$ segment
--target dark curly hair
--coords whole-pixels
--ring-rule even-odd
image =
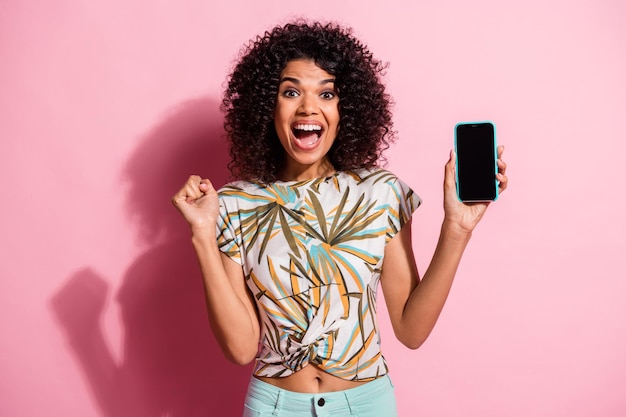
[[[327,72],[335,76],[335,85],[339,94],[340,130],[327,156],[337,171],[374,167],[384,160],[382,153],[395,138],[390,108],[391,100],[380,80],[387,66],[375,58],[366,46],[354,37],[351,29],[331,23],[297,21],[283,26],[278,26],[251,41],[242,49],[239,60],[229,77],[220,108],[225,112],[225,130],[230,145],[231,161],[228,166],[234,176],[241,179],[269,182],[275,181],[284,159],[284,151],[278,139],[273,120],[278,91],[280,73],[289,61],[300,59],[310,59]]]

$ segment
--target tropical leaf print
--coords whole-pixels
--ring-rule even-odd
[[[311,363],[341,378],[359,380],[373,379],[388,372],[381,353],[376,314],[376,293],[383,262],[385,245],[410,219],[412,213],[419,204],[419,198],[390,172],[383,170],[358,170],[340,173],[330,178],[296,182],[279,182],[267,185],[244,182],[233,183],[220,190],[221,218],[219,241],[220,249],[242,264],[248,285],[256,300],[262,322],[263,332],[255,374],[263,376],[286,376]]]

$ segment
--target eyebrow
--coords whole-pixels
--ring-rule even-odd
[[[301,84],[300,80],[296,78],[292,77],[282,77],[280,81],[281,84],[288,81],[292,82],[295,84]],[[335,84],[335,80],[336,79],[332,78],[330,79],[326,79],[320,80],[319,84],[322,85],[331,83]]]

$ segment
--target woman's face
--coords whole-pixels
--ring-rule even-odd
[[[280,81],[274,118],[275,128],[279,139],[285,151],[285,159],[279,177],[285,180],[301,180],[322,177],[330,174],[335,171],[327,157],[327,155],[337,135],[339,127],[339,99],[335,86],[335,77],[319,67],[313,61],[301,59],[288,62],[280,75]]]

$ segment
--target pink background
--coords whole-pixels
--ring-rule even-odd
[[[200,280],[184,227],[168,200],[188,174],[195,172],[225,182],[226,149],[220,141],[221,119],[217,106],[224,79],[240,46],[255,34],[295,16],[338,20],[351,26],[379,58],[392,63],[385,79],[396,102],[395,119],[400,139],[388,153],[391,168],[426,200],[413,222],[419,267],[425,271],[441,222],[441,180],[456,121],[490,119],[497,123],[500,142],[506,145],[511,184],[474,234],[443,315],[426,345],[410,352],[395,341],[383,313],[383,345],[393,374],[401,416],[626,416],[626,274],[623,268],[626,245],[625,129],[626,111],[626,5],[618,0],[501,2],[496,0],[420,2],[398,6],[389,1],[241,2],[115,0],[38,2],[27,0],[0,3],[0,189],[3,193],[0,223],[0,416],[238,416],[250,368],[231,365],[221,357],[207,324]]]

